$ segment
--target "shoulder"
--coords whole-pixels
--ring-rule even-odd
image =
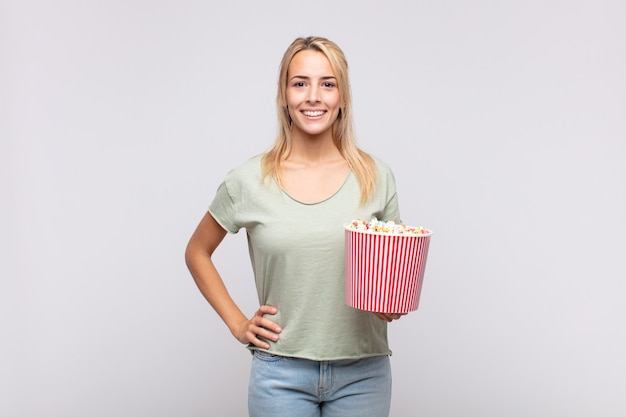
[[[258,182],[261,177],[261,165],[262,155],[257,155],[247,160],[230,171],[226,174],[225,182],[230,183],[243,183],[251,181]]]
[[[377,175],[379,179],[386,182],[389,181],[394,181],[394,175],[392,170],[390,166],[384,161],[378,157],[370,154],[370,156],[374,162],[377,170]]]
[[[261,182],[261,160],[262,156],[255,156],[245,161],[228,172],[224,178],[221,185],[231,198],[235,198],[242,195],[251,190],[258,189]]]
[[[374,161],[378,169],[391,172],[391,169],[389,165],[384,161],[378,157],[370,154],[371,157]]]

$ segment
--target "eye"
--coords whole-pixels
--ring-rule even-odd
[[[293,86],[296,87],[304,87],[305,85],[306,84],[302,81],[298,81],[294,82]]]
[[[321,85],[323,85],[323,87],[330,88],[334,88],[336,86],[335,83],[331,82],[325,82]]]

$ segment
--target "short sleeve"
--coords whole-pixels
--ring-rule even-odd
[[[240,228],[236,222],[236,212],[237,214],[235,199],[229,191],[226,181],[223,181],[220,185],[212,202],[209,207],[208,211],[221,226],[230,233],[237,233]]]
[[[402,223],[402,222],[399,210],[399,206],[398,202],[397,193],[394,192],[390,199],[388,200],[384,210],[384,214],[383,218],[386,219],[392,220],[397,223]]]
[[[385,164],[379,161],[379,173],[381,176],[380,180],[382,185],[381,189],[385,189],[385,204],[382,217],[380,217],[386,221],[392,220],[397,223],[402,223],[399,208],[398,198],[396,188],[395,178],[391,169]]]

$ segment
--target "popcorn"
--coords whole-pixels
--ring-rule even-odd
[[[347,229],[363,231],[399,235],[412,235],[429,234],[430,231],[421,226],[417,227],[407,226],[405,223],[397,224],[393,221],[383,221],[374,217],[368,222],[358,218],[345,225]]]
[[[354,308],[367,311],[390,313],[407,313],[418,308],[432,231],[421,227],[413,227],[391,221],[383,221],[373,218],[369,222],[361,219],[356,219],[344,225],[345,245],[345,266],[346,304]]]

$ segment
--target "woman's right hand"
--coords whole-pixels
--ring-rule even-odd
[[[262,305],[255,313],[252,318],[243,322],[235,336],[240,342],[246,344],[250,343],[262,349],[269,349],[270,345],[259,337],[276,342],[279,338],[282,328],[270,319],[264,317],[265,314],[274,315],[278,312],[275,307],[267,305]]]

